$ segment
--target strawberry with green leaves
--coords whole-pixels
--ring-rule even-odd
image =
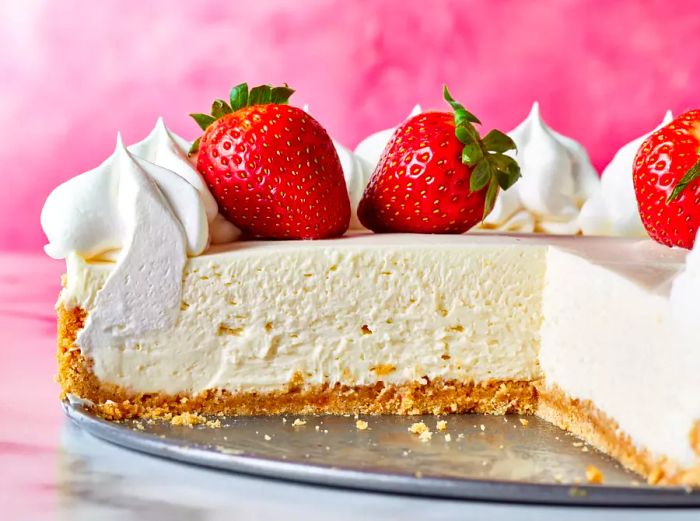
[[[689,249],[693,247],[700,223],[700,110],[691,110],[679,116],[668,125],[651,134],[640,147],[635,158],[633,177],[634,186],[641,218],[647,233],[656,241],[669,246],[677,246]]]
[[[302,109],[286,104],[294,91],[286,86],[278,87],[264,85],[249,89],[245,82],[231,89],[229,102],[219,99],[214,101],[210,114],[191,114],[205,133],[193,144],[191,154],[197,153],[197,169],[206,181],[224,216],[243,231],[246,236],[271,239],[317,239],[340,236],[347,230],[350,218],[350,204],[340,162],[331,139],[323,127]]]
[[[520,169],[516,161],[505,153],[516,148],[511,138],[497,130],[492,130],[482,138],[474,125],[482,122],[453,99],[445,86],[444,97],[454,112],[428,112],[414,116],[398,127],[384,151],[381,159],[371,178],[358,208],[358,216],[364,226],[376,232],[439,233],[463,233],[484,219],[490,212],[500,189],[506,190],[514,184],[520,176]]]

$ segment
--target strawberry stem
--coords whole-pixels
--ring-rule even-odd
[[[210,114],[196,113],[190,115],[204,132],[214,122],[224,116],[246,107],[257,105],[272,104],[287,104],[289,99],[294,92],[286,83],[282,86],[276,87],[269,85],[263,85],[257,86],[249,90],[248,83],[241,83],[231,89],[229,97],[229,103],[221,99],[215,100],[212,105]],[[190,156],[194,154],[198,151],[201,137],[194,141],[189,151]]]
[[[492,209],[498,194],[498,188],[505,190],[509,188],[521,177],[520,168],[516,160],[504,153],[512,150],[517,151],[517,147],[511,138],[501,131],[493,129],[482,139],[474,124],[481,124],[480,120],[473,114],[465,109],[463,105],[453,99],[445,84],[443,94],[444,98],[454,111],[455,125],[455,136],[464,146],[462,152],[462,163],[471,168],[470,185],[470,192],[476,192],[487,187],[483,217],[484,219]]]
[[[700,158],[684,175],[675,186],[673,190],[666,200],[667,204],[671,202],[678,197],[686,189],[688,185],[696,179],[700,177]],[[696,152],[697,155],[700,156],[700,147]]]

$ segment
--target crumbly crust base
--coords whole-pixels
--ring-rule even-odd
[[[537,386],[538,393],[537,416],[585,440],[590,444],[616,459],[626,467],[644,476],[650,484],[700,486],[700,466],[688,469],[682,469],[675,463],[665,458],[656,458],[647,451],[638,449],[629,437],[621,431],[617,423],[602,412],[591,401],[572,399],[556,386],[547,386],[540,382]]]
[[[493,381],[479,384],[453,381],[431,380],[424,385],[418,382],[395,385],[378,384],[362,386],[329,385],[304,386],[301,379],[289,383],[287,389],[266,393],[244,392],[235,394],[225,390],[209,390],[194,396],[186,394],[137,393],[98,379],[92,371],[92,363],[75,345],[75,338],[84,325],[85,312],[78,308],[71,310],[58,306],[58,380],[62,389],[62,398],[71,393],[92,403],[91,408],[107,420],[121,420],[133,418],[171,418],[178,415],[265,415],[288,414],[397,414],[401,415],[463,413],[505,414],[509,413],[534,414],[580,437],[643,476],[653,484],[700,486],[700,466],[686,470],[664,458],[655,458],[645,450],[637,449],[629,437],[620,431],[618,425],[590,402],[569,398],[560,388],[547,386],[542,382],[508,381]],[[700,454],[700,420],[688,436],[692,445]]]
[[[163,417],[188,413],[238,415],[313,414],[439,414],[471,412],[493,414],[519,413],[530,414],[535,410],[536,392],[532,381],[492,381],[484,383],[433,380],[423,384],[417,381],[398,385],[382,384],[351,386],[338,384],[307,386],[300,377],[289,383],[286,389],[267,393],[249,392],[234,393],[221,389],[208,390],[193,396],[188,394],[137,393],[107,382],[101,382],[92,371],[92,362],[75,347],[75,339],[84,322],[85,314],[80,308],[70,310],[58,307],[58,378],[64,398],[69,393],[90,401],[95,412],[110,420],[146,417]]]

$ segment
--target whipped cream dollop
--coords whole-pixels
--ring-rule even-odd
[[[535,102],[528,117],[508,134],[515,142],[518,148],[516,158],[521,168],[522,178],[507,191],[501,191],[491,212],[480,227],[505,231],[528,232],[543,232],[557,234],[574,234],[580,231],[578,220],[581,206],[598,191],[599,178],[584,147],[578,142],[551,129],[543,120],[540,114],[539,104]]]
[[[209,239],[212,244],[219,244],[228,243],[238,239],[241,234],[240,230],[218,212],[218,205],[206,185],[204,181],[188,157],[188,153],[191,143],[172,132],[165,125],[163,119],[159,118],[153,130],[145,139],[128,147],[128,150],[138,157],[174,172],[192,185],[199,192],[207,217],[209,228]]]
[[[671,111],[667,111],[662,121],[654,130],[622,146],[603,171],[599,188],[591,199],[586,202],[582,208],[579,219],[581,228],[584,234],[593,235],[611,235],[641,237],[647,237],[648,235],[642,223],[633,184],[633,170],[636,153],[644,141],[655,131],[670,123],[673,118]]]
[[[364,228],[360,222],[357,213],[358,206],[366,187],[373,172],[374,168],[367,160],[351,151],[338,142],[333,140],[334,145],[340,161],[342,168],[351,206],[351,217],[349,229],[362,229]]]
[[[231,242],[241,234],[238,229],[219,215],[215,200],[187,157],[189,143],[169,131],[160,118],[153,131],[142,141],[126,148],[118,136],[115,152],[98,167],[74,178],[59,186],[49,195],[42,211],[41,224],[49,240],[44,250],[53,258],[76,256],[93,261],[108,260],[117,261],[103,288],[97,295],[95,305],[77,339],[77,343],[87,354],[96,347],[118,340],[126,344],[146,332],[171,327],[179,311],[183,269],[188,257],[201,255],[211,242]],[[68,284],[77,283],[69,277]]]
[[[97,295],[95,305],[76,341],[86,355],[102,346],[119,341],[125,344],[147,332],[171,326],[176,319],[180,304],[182,272],[188,255],[199,255],[208,245],[208,232],[206,214],[199,193],[188,181],[169,170],[139,158],[127,150],[118,137],[116,151],[97,168],[74,178],[60,186],[49,196],[42,212],[41,222],[50,241],[46,249],[51,256],[59,258],[74,255],[86,258],[93,258],[118,249],[116,266]],[[69,278],[68,284],[80,283]]]

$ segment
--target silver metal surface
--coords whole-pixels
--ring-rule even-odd
[[[67,415],[94,436],[127,448],[188,463],[248,474],[338,487],[428,496],[533,503],[646,506],[700,506],[700,491],[673,487],[648,487],[639,476],[625,470],[615,461],[544,421],[529,416],[525,425],[514,415],[504,417],[472,415],[405,417],[389,416],[360,418],[368,422],[367,430],[358,430],[355,417],[321,416],[298,417],[306,424],[293,426],[296,416],[221,418],[222,428],[174,426],[167,422],[132,422],[114,423],[103,420],[75,405],[63,403]],[[433,433],[430,441],[423,441],[407,430],[413,423],[423,421]],[[587,485],[585,471],[590,464],[596,466],[604,476],[604,485]],[[440,432],[436,425],[439,420],[447,421],[447,430]]]

